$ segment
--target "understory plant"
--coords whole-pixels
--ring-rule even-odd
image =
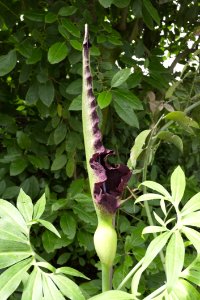
[[[62,300],[66,299],[77,300],[127,300],[131,299],[156,300],[195,300],[200,299],[198,288],[200,284],[200,234],[197,230],[200,226],[200,191],[185,202],[184,196],[186,184],[185,174],[180,166],[176,167],[171,176],[170,191],[157,182],[146,180],[147,168],[152,155],[151,150],[156,148],[158,139],[172,139],[171,132],[162,130],[157,133],[157,128],[164,116],[159,119],[153,129],[141,132],[136,139],[130,154],[128,166],[121,164],[115,165],[109,162],[109,157],[115,153],[105,148],[102,142],[102,137],[99,127],[99,120],[96,102],[93,91],[89,56],[90,52],[89,33],[86,24],[83,46],[83,78],[82,117],[86,159],[90,188],[98,223],[94,236],[95,249],[101,264],[102,292],[92,297],[88,297],[80,284],[80,286],[71,278],[78,277],[85,281],[90,279],[76,269],[69,267],[56,268],[40,256],[35,249],[35,245],[31,240],[31,234],[34,226],[43,226],[54,234],[60,237],[60,232],[54,227],[52,223],[42,218],[45,211],[46,199],[44,194],[34,205],[29,196],[21,190],[17,199],[17,207],[5,200],[0,200],[0,267],[2,271],[0,278],[0,299],[45,300]],[[116,215],[126,201],[122,201],[122,193],[135,170],[138,159],[143,152],[146,147],[143,169],[143,181],[138,188],[139,193],[136,197],[135,205],[144,206],[144,210],[148,218],[149,225],[142,230],[142,237],[148,236],[150,240],[144,255],[131,269],[124,277],[117,288],[113,289],[113,268],[115,264],[118,237],[115,222]],[[140,289],[146,277],[148,281],[149,270],[156,259],[160,261],[160,269],[165,275],[164,279],[160,278],[160,286],[151,293],[142,295]],[[170,121],[178,121],[193,127],[199,126],[183,113],[175,111],[168,114],[165,119]],[[173,141],[181,149],[181,141],[176,135]],[[195,249],[196,255],[188,259],[188,253],[191,249]],[[19,293],[19,298],[12,298],[12,294],[16,289]],[[159,207],[159,214],[155,212],[154,207]],[[147,189],[152,189],[153,193],[147,193]]]

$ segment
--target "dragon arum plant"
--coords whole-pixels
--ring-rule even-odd
[[[148,206],[148,214],[153,213],[154,219],[159,225],[151,224],[143,229],[142,235],[153,233],[153,238],[148,247],[143,258],[132,268],[116,289],[112,291],[112,269],[117,247],[117,235],[115,229],[115,215],[122,202],[120,198],[123,190],[131,175],[129,168],[124,165],[112,165],[108,163],[108,157],[114,153],[103,146],[101,133],[99,129],[99,120],[96,109],[96,103],[92,88],[92,79],[90,67],[88,29],[86,24],[83,46],[83,99],[82,103],[83,127],[87,166],[91,192],[98,221],[98,225],[94,235],[94,245],[102,267],[102,293],[91,297],[69,277],[74,276],[89,280],[81,272],[69,267],[55,268],[36,253],[30,239],[32,226],[38,225],[43,226],[59,237],[63,233],[55,228],[49,221],[41,218],[45,211],[46,199],[44,195],[33,205],[31,198],[21,190],[17,199],[17,208],[6,200],[0,199],[0,269],[3,269],[0,275],[0,300],[19,299],[10,297],[17,288],[21,293],[21,300],[28,300],[112,300],[200,300],[200,294],[196,286],[200,287],[200,233],[195,228],[200,228],[200,191],[186,202],[184,198],[186,181],[184,172],[179,165],[171,175],[171,194],[163,186],[156,182],[146,180],[140,185],[148,189],[152,189],[154,193],[144,193],[136,199],[135,204],[140,205],[157,201],[156,206],[160,208],[159,214],[155,212],[152,205]],[[145,272],[161,251],[162,253],[163,271],[166,275],[166,279],[161,286],[148,295],[144,293],[141,295],[139,287],[142,278],[150,273]],[[137,159],[142,151],[150,131],[146,130],[136,138],[131,154],[129,163],[135,166]],[[192,258],[188,264],[188,254],[187,247],[192,245],[198,254]],[[126,284],[131,280],[131,285]],[[129,288],[129,293],[124,290]]]

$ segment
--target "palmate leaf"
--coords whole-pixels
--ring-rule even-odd
[[[167,190],[160,184],[156,182],[152,181],[145,181],[140,185],[143,185],[151,189],[156,191],[164,196],[166,196],[164,197],[168,200],[171,200],[171,196]]]
[[[25,193],[21,188],[17,200],[17,207],[20,212],[24,218],[26,222],[28,222],[32,220],[33,208],[33,204],[31,198],[27,195]]]
[[[169,298],[166,299],[175,300],[199,300],[200,298],[200,293],[196,290],[194,286],[189,283],[188,281],[181,279],[179,279],[176,285],[171,293],[169,293]]]
[[[113,291],[108,291],[100,294],[91,298],[87,299],[90,300],[109,300],[107,299],[112,300],[130,300],[137,299],[132,295],[122,291],[112,290]]]
[[[80,289],[77,284],[76,284],[70,279],[62,275],[51,274],[50,276],[51,278],[60,290],[62,293],[64,295],[70,299],[71,300],[85,300],[85,298],[82,293]],[[49,300],[48,298],[47,300]],[[55,300],[57,300],[56,298]]]
[[[44,213],[46,202],[46,198],[44,193],[39,200],[38,200],[34,206],[33,217],[33,219],[39,219],[42,215]]]
[[[174,171],[171,176],[171,184],[172,198],[176,205],[178,205],[180,202],[184,194],[186,182],[185,181],[185,175],[183,171],[179,165]]]
[[[31,258],[30,258],[20,262],[9,268],[1,274],[0,279],[0,299],[3,300],[7,300],[10,295],[14,292],[19,285],[24,276],[26,271],[29,269],[32,264],[33,259]]]
[[[62,267],[57,269],[56,268],[55,274],[59,274],[59,273],[72,276],[81,277],[85,279],[90,279],[82,273],[73,268],[69,267]]]
[[[158,254],[163,248],[166,244],[172,233],[170,232],[165,232],[155,238],[150,244],[147,249],[142,265],[138,271],[137,271],[133,277],[131,287],[132,292],[136,297],[140,278],[141,276],[144,271],[150,264]]]
[[[18,242],[27,244],[28,240],[28,237],[24,235],[21,231],[17,230],[16,229],[14,225],[6,220],[2,219],[0,219],[0,239],[3,240]]]
[[[197,231],[191,228],[184,226],[182,227],[182,231],[191,243],[192,243],[196,250],[199,255],[200,253],[200,233]]]
[[[181,214],[182,216],[198,210],[200,210],[200,192],[195,195],[187,202],[183,208],[182,207]]]
[[[52,280],[49,275],[43,272],[42,275],[42,282],[43,288],[44,300],[65,300],[65,299],[62,294],[58,289]]]
[[[25,221],[20,213],[12,204],[5,200],[1,199],[0,200],[0,217],[5,220],[12,224],[16,229],[22,232],[27,236],[28,236],[28,228]]]
[[[48,221],[40,219],[38,219],[37,222],[38,222],[46,228],[52,232],[60,238],[61,237],[59,233],[55,227],[52,225],[54,224],[52,224]]]
[[[182,224],[185,225],[191,226],[200,227],[200,211],[196,211],[198,212],[193,212],[184,216],[183,216],[182,220]]]
[[[200,286],[200,256],[198,255],[194,261],[181,273],[181,277],[184,278],[197,285]]]
[[[147,201],[152,200],[156,200],[160,199],[159,200],[164,198],[164,196],[159,194],[149,193],[145,194],[144,194],[140,196],[136,199],[135,204],[139,202]]]
[[[41,300],[43,299],[42,288],[42,281],[41,272],[39,268],[35,266],[26,283],[24,288],[21,300]]]
[[[185,250],[184,244],[183,240],[179,231],[175,231],[171,237],[166,250],[166,269],[167,283],[167,287],[168,291],[171,291],[177,283],[179,277],[183,267],[184,262]]]

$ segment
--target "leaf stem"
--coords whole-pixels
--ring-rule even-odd
[[[156,296],[160,294],[161,294],[161,292],[165,291],[166,287],[166,284],[164,284],[164,285],[160,287],[149,295],[149,296],[146,297],[142,300],[150,300],[154,298]]]

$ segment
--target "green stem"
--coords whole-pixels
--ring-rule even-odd
[[[155,133],[159,123],[160,123],[164,116],[162,115],[153,128],[151,132],[147,146],[146,153],[144,161],[143,172],[142,180],[143,182],[146,181],[147,177],[147,170],[150,158],[151,151],[153,147],[154,143],[153,137]],[[154,224],[149,205],[148,201],[145,201],[144,203],[144,207],[146,212],[149,225],[154,226]],[[159,254],[164,268],[165,270],[165,260],[163,252],[161,250]],[[143,193],[145,194],[147,191],[146,186],[143,186]],[[153,233],[154,238],[158,237],[156,233]]]
[[[102,263],[101,266],[102,264],[102,292],[108,291],[112,289],[112,267],[109,266]]]

